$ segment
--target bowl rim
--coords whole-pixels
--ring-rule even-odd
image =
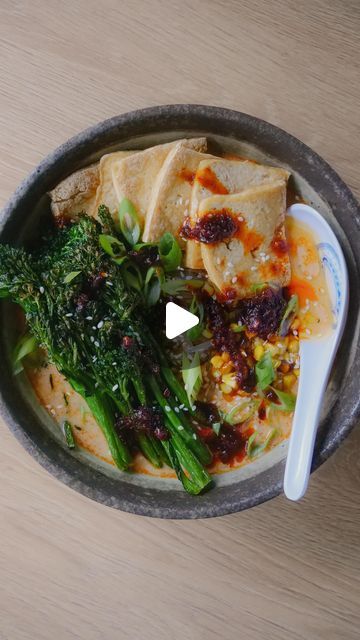
[[[352,221],[360,232],[360,207],[350,190],[331,166],[309,147],[287,132],[265,121],[245,113],[221,107],[197,104],[172,104],[155,106],[127,112],[99,122],[80,132],[49,153],[21,183],[10,198],[3,209],[0,221],[0,238],[5,240],[11,231],[11,222],[15,209],[39,198],[49,189],[49,174],[56,166],[61,176],[60,165],[66,166],[69,160],[80,165],[85,148],[87,157],[100,144],[122,142],[120,131],[131,123],[135,128],[147,125],[143,135],[156,132],[156,126],[178,118],[179,130],[187,130],[186,121],[199,118],[209,122],[226,125],[230,131],[240,126],[257,133],[257,140],[251,140],[256,144],[264,137],[277,141],[304,158],[311,166],[310,170],[323,173],[333,190],[334,196],[350,212]],[[11,381],[5,383],[6,363],[0,363],[0,414],[17,439],[30,454],[55,477],[84,495],[104,504],[140,515],[176,519],[187,519],[219,516],[240,511],[271,499],[282,492],[282,463],[274,465],[280,469],[279,477],[268,486],[264,485],[255,495],[243,497],[240,492],[212,505],[205,497],[200,496],[181,506],[177,505],[160,506],[146,493],[139,502],[132,498],[119,497],[92,486],[94,470],[82,464],[59,447],[59,451],[55,451],[49,436],[45,436],[40,444],[35,436],[34,425],[29,426],[30,433],[22,426],[26,417],[26,407],[17,406],[11,393]],[[311,471],[319,467],[338,447],[355,425],[360,415],[360,392],[353,398],[353,405],[349,413],[343,413],[341,425],[336,434],[330,441],[317,443]],[[360,261],[353,250],[356,270],[358,274]],[[74,459],[81,470],[76,474]],[[355,346],[360,355],[360,340]],[[175,134],[177,130],[172,127],[168,130]],[[356,386],[360,390],[360,381]]]

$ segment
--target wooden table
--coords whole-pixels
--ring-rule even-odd
[[[174,522],[151,520],[116,512],[84,498],[57,482],[36,464],[1,423],[0,476],[0,640],[133,639],[180,640],[243,639],[348,640],[360,637],[360,565],[359,458],[360,430],[356,430],[336,454],[312,477],[308,494],[300,504],[291,504],[281,497],[248,512],[208,521]],[[0,205],[4,204],[18,183],[46,153],[82,128],[119,112],[159,103],[194,102],[229,106],[267,119],[308,143],[335,167],[359,197],[359,151],[359,48],[360,8],[358,0],[263,0],[191,0],[176,1],[62,0],[0,0]]]

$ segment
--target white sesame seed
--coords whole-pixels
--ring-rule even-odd
[[[313,278],[310,274],[308,277],[307,275],[307,280],[311,281]]]
[[[106,281],[106,284],[109,286],[113,286],[113,283],[110,281]]]
[[[88,316],[85,318],[87,321],[91,321],[93,319],[92,316]]]
[[[45,291],[44,287],[42,286],[40,286],[39,290],[42,295]]]
[[[232,262],[230,260],[228,263],[228,267],[231,268],[234,266]]]
[[[320,293],[323,293],[321,294],[325,293],[324,287],[323,289],[322,287],[319,289]]]
[[[298,335],[298,331],[297,330],[293,330],[293,335],[297,336]]]
[[[118,363],[114,362],[113,361],[112,366],[116,366],[117,364]]]
[[[63,408],[63,405],[60,404],[59,406],[58,404],[56,408],[59,409]]]
[[[101,329],[103,327],[104,323],[104,321],[102,320],[98,322],[97,327],[99,329]]]
[[[229,270],[228,272],[227,270],[224,274],[225,277],[228,277],[230,274]]]
[[[251,271],[256,271],[257,269],[257,267],[255,266],[251,266]]]
[[[96,348],[97,346],[97,349],[100,345],[98,341],[95,341],[94,344]]]
[[[231,281],[234,285],[237,281],[237,276],[234,276]]]
[[[195,440],[197,439],[197,435],[194,433],[192,437],[193,437],[194,441]]]
[[[112,387],[112,391],[114,392],[118,389],[119,385],[117,384],[116,384]]]
[[[95,336],[90,336],[90,340],[93,344],[95,339],[94,337]]]
[[[178,431],[180,431],[184,430],[184,427],[181,425],[178,426]]]
[[[165,410],[168,412],[172,411],[171,410],[170,406],[166,405],[165,406]]]
[[[244,219],[242,216],[238,216],[238,220],[241,222],[245,220]]]
[[[69,313],[65,314],[65,317],[71,317],[74,315],[72,313]]]
[[[50,413],[53,415],[57,414],[56,413],[54,409],[50,409]]]
[[[216,260],[216,264],[219,265],[221,264],[221,259],[218,257]]]
[[[305,333],[308,335],[312,334],[311,333],[311,331],[307,328],[306,330],[305,328]]]
[[[97,381],[94,386],[96,387],[94,388],[98,388],[99,384]]]
[[[175,412],[178,413],[180,412],[178,411],[180,411],[178,407],[174,407]]]
[[[194,412],[196,409],[196,405],[194,405],[191,407]]]
[[[182,409],[183,409],[185,405],[184,404],[180,404],[179,408]]]
[[[96,326],[92,326],[92,330],[96,331],[94,330],[96,330]]]

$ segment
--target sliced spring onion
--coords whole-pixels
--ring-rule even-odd
[[[67,421],[65,420],[63,424],[63,428],[66,442],[67,446],[71,449],[75,448],[75,442],[74,438],[71,424]]]
[[[271,386],[272,391],[276,394],[280,401],[280,404],[273,402],[271,403],[271,407],[278,410],[286,412],[293,412],[295,408],[296,402],[296,397],[294,394],[281,391]]]
[[[247,454],[250,459],[252,459],[256,457],[266,450],[273,439],[277,433],[277,429],[273,428],[268,434],[264,442],[257,444],[256,441],[258,434],[256,431],[251,435],[247,442]]]
[[[162,286],[162,290],[165,294],[170,295],[176,295],[176,294],[188,291],[189,287],[196,288],[202,288],[207,281],[200,279],[169,279],[164,282]]]
[[[135,264],[128,262],[124,262],[122,267],[122,271],[123,277],[127,286],[135,290],[140,293],[142,292],[143,288],[143,278],[140,270]]]
[[[198,301],[196,297],[193,296],[189,311],[195,315],[199,318],[199,323],[187,331],[186,334],[187,338],[192,341],[196,340],[201,336],[204,329],[204,307],[202,303]]]
[[[216,422],[211,424],[212,428],[216,435],[219,435],[221,428],[221,422]]]
[[[233,323],[232,322],[231,327],[232,331],[235,333],[240,333],[246,330],[246,325],[243,324],[241,325]]]
[[[203,378],[202,377],[202,373],[199,355],[198,353],[195,353],[192,359],[189,359],[187,355],[184,352],[183,356],[182,367],[182,376],[189,401],[192,405],[196,399],[201,387]]]
[[[238,423],[244,422],[249,419],[254,415],[258,408],[260,404],[260,400],[256,400],[252,399],[248,400],[247,399],[234,407],[224,416],[224,421],[231,425],[240,424]]]
[[[275,373],[271,355],[268,351],[262,356],[261,360],[256,363],[255,367],[255,371],[257,383],[260,389],[263,390],[267,388],[275,379]]]
[[[154,306],[158,301],[160,297],[161,291],[161,284],[162,274],[160,270],[154,267],[150,267],[146,274],[144,285],[144,293],[146,302],[148,306]]]
[[[102,248],[110,257],[116,261],[120,258],[126,257],[126,250],[124,244],[115,237],[110,235],[104,234],[99,235],[99,243]]]
[[[13,374],[16,375],[23,370],[22,359],[34,351],[37,347],[37,343],[34,337],[27,333],[27,334],[21,336],[16,345],[13,354],[12,362]]]
[[[121,231],[124,237],[128,243],[132,246],[136,245],[138,242],[140,237],[141,231],[140,221],[135,207],[131,201],[127,198],[123,198],[119,205],[119,222]]]
[[[255,293],[259,293],[267,287],[269,285],[266,283],[258,283],[251,285],[251,291]]]
[[[176,239],[170,232],[166,232],[160,240],[159,245],[159,255],[165,271],[174,271],[181,264],[182,254],[181,249]]]
[[[279,327],[279,335],[284,336],[287,334],[294,316],[298,311],[299,307],[298,294],[293,294],[289,300]]]
[[[63,280],[64,284],[68,284],[69,283],[77,277],[81,272],[81,270],[76,270],[78,271],[73,271],[68,274],[67,275]]]

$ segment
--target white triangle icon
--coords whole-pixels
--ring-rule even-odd
[[[166,336],[168,339],[172,339],[178,336],[195,326],[199,323],[199,318],[195,315],[172,302],[168,302],[166,305]]]

